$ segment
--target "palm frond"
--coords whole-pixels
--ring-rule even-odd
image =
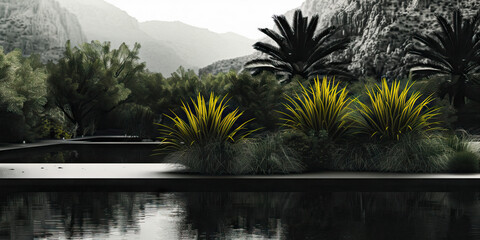
[[[319,19],[318,15],[311,17],[309,22],[307,17],[304,17],[300,10],[296,10],[293,17],[294,18],[291,26],[283,15],[273,17],[278,33],[272,30],[264,28],[258,29],[272,39],[278,45],[276,46],[268,43],[258,42],[253,45],[255,49],[267,55],[271,62],[263,61],[250,61],[245,64],[245,68],[249,70],[254,74],[258,74],[262,71],[268,71],[273,72],[277,75],[287,76],[287,82],[290,82],[291,77],[298,75],[304,78],[311,77],[313,72],[320,72],[320,67],[329,68],[329,61],[324,61],[327,57],[337,51],[343,50],[348,46],[349,40],[348,38],[333,40],[332,39],[337,27],[332,26],[321,30],[319,34],[315,35]]]

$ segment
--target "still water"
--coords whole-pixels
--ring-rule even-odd
[[[3,193],[0,197],[0,239],[321,239],[325,240],[354,239],[480,239],[480,194],[467,192],[457,193],[404,192],[398,193],[370,192],[360,193],[343,192],[331,193],[324,192],[308,193],[126,193],[77,192],[73,193],[59,192],[33,192],[31,193]]]
[[[130,145],[106,144],[98,145],[90,144],[68,144],[66,145],[60,145],[23,149],[16,151],[0,151],[0,163],[157,163],[162,161],[162,155],[154,155],[158,146],[157,144],[134,144]]]

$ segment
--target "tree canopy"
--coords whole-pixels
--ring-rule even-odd
[[[77,133],[82,135],[89,131],[93,131],[99,115],[111,111],[129,96],[130,90],[125,86],[135,79],[135,75],[145,68],[145,63],[138,63],[139,44],[135,44],[133,48],[129,49],[127,45],[123,44],[117,49],[112,49],[109,42],[101,43],[97,41],[93,41],[90,43],[85,43],[78,47],[72,48],[70,42],[67,42],[64,57],[59,60],[58,64],[50,64],[49,69],[48,86],[49,92],[56,106],[62,110],[68,120],[77,126]]]
[[[33,55],[27,58],[23,57],[20,50],[15,50],[5,55],[0,47],[0,133],[1,131],[0,140],[2,141],[15,142],[25,140],[32,140],[36,135],[35,130],[40,125],[42,117],[44,113],[44,107],[47,103],[46,92],[47,92],[46,83],[47,74],[37,56]]]

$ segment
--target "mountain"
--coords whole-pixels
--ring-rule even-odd
[[[17,48],[21,49],[24,55],[28,55],[35,53],[40,54],[43,61],[52,60],[56,60],[61,57],[65,48],[65,44],[67,40],[71,40],[72,44],[78,44],[86,40],[81,27],[75,15],[62,8],[58,3],[53,0],[2,0],[0,3],[0,46],[2,46],[5,52],[9,52]]]
[[[56,0],[66,9],[76,15],[86,35],[88,41],[94,40],[105,41],[110,41],[113,47],[117,48],[123,42],[132,47],[135,42],[139,42],[141,46],[139,55],[142,61],[145,61],[149,70],[156,72],[161,72],[167,75],[173,72],[180,66],[189,68],[193,67],[177,55],[173,49],[153,38],[141,30],[137,20],[118,8],[102,0]]]
[[[115,48],[123,42],[131,46],[136,42],[141,43],[140,56],[141,60],[145,61],[149,70],[162,73],[167,76],[182,66],[186,68],[197,69],[214,61],[250,54],[253,51],[251,47],[254,41],[232,33],[218,34],[205,29],[195,27],[179,22],[169,22],[155,21],[140,23],[134,18],[113,5],[101,0],[56,0],[65,8],[76,15],[89,41],[93,40],[110,41]]]
[[[261,55],[257,54],[250,54],[252,55],[248,55],[240,57],[223,60],[217,61],[203,68],[200,68],[198,73],[200,76],[206,74],[211,74],[215,75],[222,72],[228,72],[232,70],[238,72],[242,70],[245,62],[252,60]]]
[[[406,67],[406,64],[419,59],[405,53],[412,44],[411,34],[415,32],[427,34],[439,30],[435,15],[441,15],[450,20],[453,8],[459,7],[467,18],[472,16],[480,6],[480,2],[476,0],[453,1],[449,0],[306,0],[300,7],[304,15],[308,16],[319,15],[319,23],[317,31],[331,25],[342,26],[341,34],[352,38],[348,49],[340,53],[336,53],[334,57],[351,59],[350,70],[356,74],[362,76],[368,75],[378,77],[385,76],[393,78],[407,77],[409,71]],[[229,60],[239,66],[246,62],[246,57]],[[291,20],[294,10],[285,13],[287,19]],[[205,72],[206,68],[213,72],[217,71],[214,67],[209,66],[199,71]],[[215,63],[220,69],[230,69],[224,64]]]
[[[172,48],[181,57],[193,65],[198,66],[205,66],[217,60],[237,57],[253,53],[252,45],[255,41],[233,33],[228,33],[220,34],[212,32],[207,29],[199,28],[188,25],[181,22],[150,21],[148,22],[140,23],[140,29],[157,40],[162,42]]]

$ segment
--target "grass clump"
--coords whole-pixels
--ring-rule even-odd
[[[447,169],[449,156],[456,151],[449,147],[446,139],[441,136],[432,135],[428,138],[411,135],[405,135],[397,141],[393,141],[388,143],[376,142],[362,142],[352,143],[342,146],[337,146],[337,151],[332,160],[332,169],[338,170],[357,171],[403,172],[408,173],[418,173],[422,172],[426,173],[443,172]]]
[[[189,168],[190,171],[205,174],[215,175],[230,174],[235,173],[235,163],[234,159],[237,155],[239,151],[239,144],[233,144],[225,142],[216,141],[203,144],[203,145],[196,144],[186,147],[184,147],[172,152],[165,157],[165,162],[175,163],[179,163]]]
[[[449,160],[448,164],[448,168],[449,172],[460,173],[475,173],[479,171],[479,157],[475,153],[468,151],[459,151],[461,152],[456,152]]]
[[[323,131],[327,132],[329,138],[334,139],[343,134],[348,128],[348,116],[351,112],[349,107],[352,101],[348,96],[346,88],[339,89],[338,83],[335,84],[334,80],[328,81],[326,76],[321,83],[318,77],[314,81],[314,86],[310,85],[308,89],[302,86],[302,91],[300,95],[296,94],[294,98],[286,96],[287,103],[283,104],[286,108],[284,112],[280,112],[285,118],[280,119],[285,121],[284,126],[294,130],[298,130],[307,134],[312,133],[317,136]]]
[[[190,170],[197,172],[211,174],[230,174],[233,170],[231,161],[235,155],[235,144],[245,140],[254,130],[246,131],[245,126],[251,119],[239,124],[238,120],[242,113],[238,111],[238,108],[227,114],[225,112],[228,106],[224,96],[221,100],[211,92],[208,103],[200,93],[195,101],[191,99],[193,107],[182,102],[182,108],[186,121],[176,114],[167,117],[173,122],[173,126],[163,124],[159,124],[162,144],[162,151],[173,151],[167,159],[173,162],[180,163],[190,168]]]
[[[242,145],[241,151],[235,159],[237,168],[236,173],[243,174],[275,174],[277,173],[282,174],[298,172],[302,172],[304,168],[301,157],[295,150],[284,144],[280,135],[278,134],[270,134],[261,139],[249,141]]]
[[[329,168],[332,156],[335,150],[336,149],[331,147],[334,145],[328,138],[326,131],[322,131],[316,136],[312,134],[306,134],[302,132],[293,130],[288,130],[280,132],[281,140],[285,146],[295,150],[305,166],[306,169],[310,171],[323,170]]]
[[[160,138],[163,144],[174,149],[180,149],[184,146],[191,146],[195,144],[202,145],[213,142],[237,142],[245,138],[256,130],[249,131],[245,131],[245,125],[254,119],[248,120],[238,126],[234,126],[239,118],[243,113],[238,111],[238,108],[231,112],[225,115],[224,112],[228,106],[224,96],[221,100],[211,92],[208,103],[199,92],[196,102],[191,98],[193,108],[189,105],[182,102],[182,109],[186,117],[186,121],[173,112],[173,116],[165,115],[174,123],[173,127],[162,124],[156,124],[162,127],[158,130],[162,136]]]
[[[394,81],[390,87],[385,78],[381,84],[372,89],[367,88],[368,104],[358,101],[359,107],[357,108],[359,115],[354,117],[353,120],[359,129],[359,132],[364,133],[372,137],[377,137],[384,140],[400,140],[401,136],[408,133],[421,133],[434,130],[441,129],[435,126],[440,123],[432,121],[439,113],[439,108],[427,106],[434,100],[430,95],[422,100],[422,94],[417,91],[410,92],[410,88],[414,85],[407,82],[406,86],[401,91],[400,82]]]

